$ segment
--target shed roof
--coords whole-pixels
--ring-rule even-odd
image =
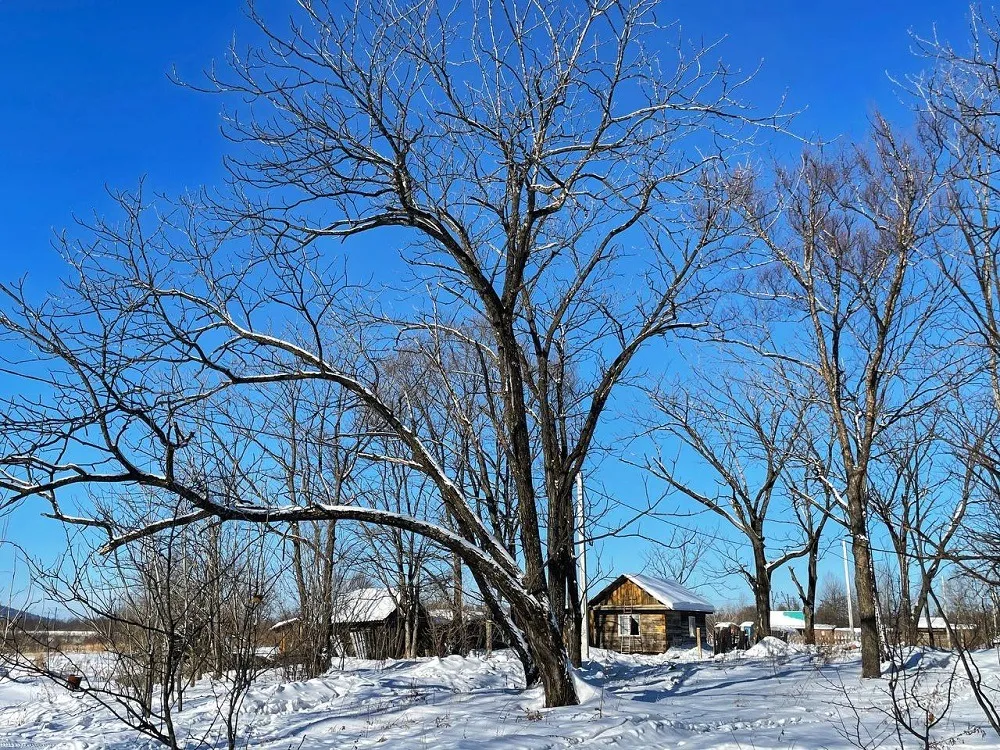
[[[396,611],[398,606],[395,591],[387,588],[370,587],[350,590],[341,594],[335,603],[332,620],[335,624],[367,622],[371,623],[383,621]]]
[[[770,611],[769,618],[769,624],[771,629],[781,631],[796,631],[805,629],[805,619],[804,612],[800,611]]]
[[[590,602],[592,606],[607,593],[625,580],[629,580],[643,590],[661,604],[668,609],[679,611],[714,613],[715,608],[709,601],[675,581],[641,574],[625,573],[599,592]]]
[[[936,630],[947,631],[949,623],[944,617],[929,617],[925,613],[918,622],[917,627],[922,630]],[[974,625],[952,622],[951,625],[952,630],[967,630],[974,629]]]
[[[386,588],[366,587],[340,593],[335,602],[331,622],[335,624],[364,623],[375,623],[383,621],[396,611],[398,607],[395,590]],[[300,621],[300,617],[293,617],[274,624],[269,630],[278,631]]]

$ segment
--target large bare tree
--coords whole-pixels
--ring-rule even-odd
[[[935,152],[904,143],[882,119],[876,118],[870,146],[853,148],[832,157],[807,152],[796,170],[780,171],[773,187],[762,191],[752,178],[738,181],[734,188],[751,239],[760,244],[762,268],[754,294],[762,303],[765,338],[754,346],[763,354],[800,368],[822,384],[819,402],[831,427],[836,453],[834,472],[817,465],[816,473],[829,487],[843,511],[852,543],[861,630],[863,676],[876,678],[880,673],[880,648],[875,575],[869,529],[871,467],[880,437],[888,427],[937,398],[946,385],[940,358],[943,329],[934,327],[946,297],[939,277],[929,265],[931,213],[938,186]]]
[[[566,645],[582,612],[574,581],[572,489],[615,392],[644,346],[710,325],[721,288],[720,264],[728,217],[716,176],[719,163],[758,127],[781,125],[772,117],[754,121],[738,97],[747,78],[718,65],[713,48],[680,48],[658,23],[659,9],[651,0],[538,2],[502,0],[471,7],[430,2],[337,4],[301,2],[290,27],[279,29],[253,14],[263,45],[233,51],[227,70],[211,74],[209,87],[235,106],[226,119],[233,189],[226,198],[151,212],[137,196],[121,196],[123,224],[100,223],[64,249],[77,274],[66,289],[37,305],[17,285],[5,287],[6,309],[0,323],[30,354],[11,368],[36,381],[4,408],[2,478],[7,502],[43,496],[62,519],[74,488],[87,483],[143,485],[176,495],[183,512],[123,529],[114,516],[74,519],[109,531],[108,550],[141,536],[206,517],[278,524],[348,520],[418,533],[458,555],[483,588],[496,590],[511,606],[509,626],[530,680],[541,679],[549,706],[576,702]],[[279,383],[315,380],[347,392],[366,416],[355,419],[397,444],[392,453],[366,455],[369,463],[402,462],[431,481],[450,525],[356,503],[282,503],[274,468],[248,438],[229,446],[238,425],[216,420],[222,400],[269,401]],[[495,536],[442,456],[418,403],[399,398],[385,367],[415,337],[460,338],[475,329],[474,347],[495,373],[488,386],[497,411],[483,440],[502,449],[518,519],[515,552]],[[204,482],[187,482],[178,465],[210,462]],[[567,402],[562,381],[569,371],[578,379]],[[215,475],[227,477],[231,492],[214,492]],[[245,407],[247,425],[264,417]]]

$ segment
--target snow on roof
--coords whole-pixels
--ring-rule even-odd
[[[805,619],[803,611],[770,611],[769,622],[771,630],[786,631],[796,631],[805,629]]]
[[[462,605],[462,617],[470,620],[483,619],[492,619],[492,615],[489,609],[484,605]],[[449,606],[429,608],[426,612],[431,619],[442,622],[451,622],[454,617],[454,608]],[[503,611],[509,612],[509,606],[503,603],[502,607]]]
[[[927,614],[923,615],[918,624],[918,628],[924,630],[937,630],[946,631],[948,627],[948,623],[944,617],[932,617],[928,619]],[[950,627],[954,630],[969,630],[975,627],[970,624],[962,624],[952,622]]]
[[[375,587],[355,589],[339,594],[334,604],[332,619],[333,624],[353,623],[381,622],[391,615],[398,607],[395,591],[391,589]],[[275,632],[299,621],[299,617],[293,617],[274,624],[270,629]]]
[[[675,581],[639,574],[626,573],[625,577],[644,590],[659,602],[672,610],[697,612],[714,613],[715,609],[713,605],[704,598],[684,587]]]
[[[393,613],[398,607],[395,593],[392,589],[384,588],[370,587],[356,589],[342,593],[335,603],[332,621],[339,624],[367,622],[371,623],[383,621]]]

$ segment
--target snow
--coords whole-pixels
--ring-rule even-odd
[[[801,649],[793,645],[772,636],[767,636],[745,652],[744,657],[752,659],[782,657],[786,657],[801,651]]]
[[[663,605],[673,610],[695,612],[714,613],[715,609],[711,603],[699,595],[691,591],[675,581],[639,574],[628,573],[624,575],[636,585],[643,589]]]
[[[935,630],[946,631],[949,624],[944,617],[934,617],[928,618],[925,613],[918,623],[917,628],[924,630]],[[968,624],[952,623],[950,625],[952,630],[972,630],[975,626]]]
[[[861,680],[857,654],[796,647],[768,638],[743,655],[728,654],[715,659],[694,649],[668,652],[663,655],[623,655],[593,648],[594,659],[575,675],[584,702],[579,706],[543,710],[541,690],[523,690],[520,666],[510,653],[378,662],[347,659],[344,668],[309,681],[283,682],[277,670],[269,673],[248,695],[242,714],[240,746],[277,750],[316,750],[335,747],[400,749],[430,747],[442,750],[538,750],[553,748],[682,747],[688,750],[855,748],[859,735],[868,748],[888,743],[886,680]],[[0,677],[0,747],[120,750],[154,747],[149,741],[124,728],[89,697],[22,674]],[[958,687],[950,713],[932,738],[944,747],[967,748],[997,747],[999,739],[989,728],[968,688]],[[217,701],[210,678],[189,689],[183,710],[176,719],[184,737],[206,738],[208,747],[218,740]],[[925,669],[928,692],[948,679],[956,657],[946,652],[916,649],[903,664]],[[978,662],[991,686],[1000,685],[1000,671],[994,651],[978,653]]]
[[[334,623],[368,623],[381,622],[391,615],[398,607],[395,592],[387,588],[368,587],[356,589],[343,593],[336,602],[332,619]]]
[[[769,622],[771,630],[786,631],[798,631],[805,629],[805,623],[804,614],[800,611],[770,611],[769,618]]]

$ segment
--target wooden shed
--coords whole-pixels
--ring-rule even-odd
[[[340,594],[335,602],[332,620],[335,656],[346,656],[377,660],[402,658],[405,652],[405,619],[395,590],[386,588],[369,587],[350,590]],[[292,618],[275,624],[270,630],[271,639],[281,653],[287,656],[297,656],[303,647],[299,618]],[[416,643],[418,656],[433,653],[429,630],[429,617],[424,607],[418,604],[415,620],[417,630]]]
[[[714,612],[714,606],[704,598],[674,581],[638,574],[622,574],[590,600],[588,610],[592,646],[627,653],[658,654],[670,648],[689,648],[695,645],[699,628],[703,644],[706,643],[706,616]]]

